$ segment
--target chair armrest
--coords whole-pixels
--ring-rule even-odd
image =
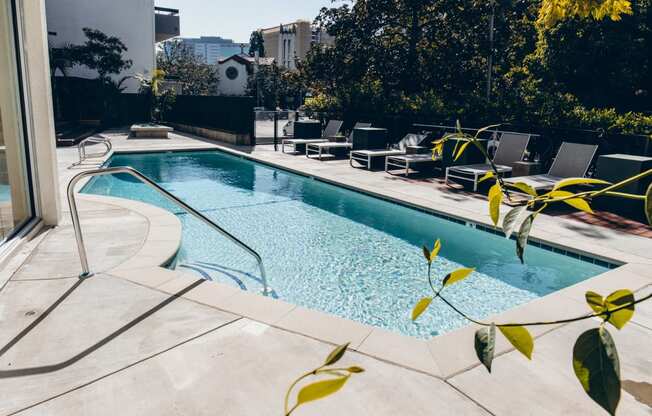
[[[406,149],[406,154],[424,154],[429,153],[431,149],[429,147],[423,146],[407,146]]]

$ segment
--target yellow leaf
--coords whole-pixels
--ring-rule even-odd
[[[430,262],[434,261],[440,251],[441,247],[441,241],[438,239],[435,243],[433,249],[430,253]]]
[[[593,212],[589,204],[584,199],[580,198],[570,198],[568,199],[564,199],[563,202],[579,210],[593,214]],[[551,191],[548,195],[553,198],[566,198],[576,194],[565,191]]]
[[[521,191],[534,197],[537,197],[538,195],[535,189],[533,188],[529,185],[525,183],[521,182],[515,182],[517,183],[510,184],[508,185],[515,188]]]
[[[342,357],[345,353],[350,343],[346,343],[337,347],[330,353],[326,359],[324,364],[325,366],[329,366],[334,364],[342,358]]]
[[[605,307],[604,302],[604,298],[599,294],[588,290],[585,294],[586,301],[593,311],[598,314],[603,312]]]
[[[606,181],[598,179],[588,178],[567,178],[569,179],[564,179],[560,181],[555,184],[552,190],[555,191],[562,188],[574,185],[578,185],[597,184],[609,185],[611,183]]]
[[[465,150],[469,145],[472,142],[468,141],[465,141],[459,148],[454,158],[455,161],[457,161],[462,155]]]
[[[308,402],[318,400],[326,397],[339,391],[348,380],[349,376],[344,376],[336,378],[324,380],[312,383],[304,387],[299,391],[297,399],[297,407]]]
[[[489,209],[491,218],[495,226],[497,226],[499,220],[500,212],[500,205],[502,201],[502,190],[499,183],[495,183],[490,189],[488,194],[489,204]]]
[[[634,294],[629,290],[624,289],[613,292],[605,300],[605,305],[607,310],[611,310],[635,301]],[[607,321],[620,330],[633,317],[635,306],[633,304],[625,308],[612,313]]]
[[[476,269],[470,268],[461,268],[449,274],[444,278],[443,283],[444,286],[448,286],[453,284],[464,279]]]
[[[479,179],[478,183],[480,183],[484,181],[495,177],[495,173],[492,171],[488,171],[483,177]]]
[[[499,326],[500,330],[505,337],[515,348],[529,359],[531,359],[534,346],[533,338],[525,327],[521,326]]]
[[[413,309],[411,318],[413,321],[417,319],[428,307],[431,303],[433,299],[432,297],[424,297],[417,303]]]

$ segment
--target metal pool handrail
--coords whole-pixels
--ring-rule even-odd
[[[72,164],[72,166],[76,166],[82,164],[89,156],[86,151],[86,146],[89,144],[103,144],[106,148],[105,152],[94,154],[90,154],[90,156],[95,157],[103,157],[110,153],[112,149],[112,144],[110,139],[102,137],[89,137],[78,143],[77,148],[78,146],[79,161]]]
[[[271,291],[267,282],[266,275],[261,256],[254,250],[236,237],[196,210],[160,186],[137,170],[130,167],[112,167],[95,169],[82,172],[74,176],[70,181],[67,188],[67,195],[81,263],[83,272],[79,275],[82,279],[93,275],[89,267],[86,250],[80,224],[74,189],[76,184],[81,180],[88,177],[111,175],[121,173],[129,174],[157,191],[164,196],[170,201],[180,206],[188,212],[215,230],[246,251],[256,259],[261,275],[263,287],[263,294],[268,295]]]

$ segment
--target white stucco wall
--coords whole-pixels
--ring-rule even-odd
[[[122,56],[133,61],[132,67],[116,77],[118,79],[124,76],[140,73],[150,75],[155,67],[155,35],[154,0],[113,0],[109,1],[73,0],[45,0],[47,17],[47,28],[49,32],[56,32],[56,36],[48,36],[50,44],[54,46],[60,46],[67,43],[74,44],[83,44],[86,38],[81,30],[85,27],[99,30],[108,35],[119,37],[129,50]],[[69,75],[90,78],[96,77],[96,73],[84,67],[76,67],[71,70]],[[136,92],[138,88],[138,82],[134,80],[128,80],[126,92]]]
[[[246,94],[248,79],[247,69],[245,65],[234,60],[229,60],[225,62],[218,64],[219,77],[218,88],[218,93],[221,95],[242,96]],[[229,67],[235,67],[238,72],[238,77],[232,80],[227,77],[226,72]]]

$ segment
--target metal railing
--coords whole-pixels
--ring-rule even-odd
[[[110,139],[102,137],[89,137],[78,143],[77,148],[78,146],[79,161],[72,164],[72,166],[77,166],[82,164],[86,159],[91,158],[99,158],[103,157],[107,155],[111,152],[112,148],[112,144]],[[86,153],[86,147],[90,144],[101,144],[105,146],[106,150],[102,152],[98,153]]]
[[[79,278],[86,278],[93,275],[89,267],[86,249],[81,229],[76,201],[74,188],[79,181],[89,177],[110,175],[122,173],[129,174],[157,191],[170,201],[181,207],[192,215],[212,228],[247,252],[256,259],[261,274],[261,278],[263,286],[263,294],[268,295],[271,291],[267,282],[266,275],[261,256],[254,250],[224,229],[202,214],[169,192],[135,169],[128,167],[111,167],[96,169],[82,172],[74,176],[70,181],[67,188],[67,196],[69,205],[82,268],[82,272]]]

